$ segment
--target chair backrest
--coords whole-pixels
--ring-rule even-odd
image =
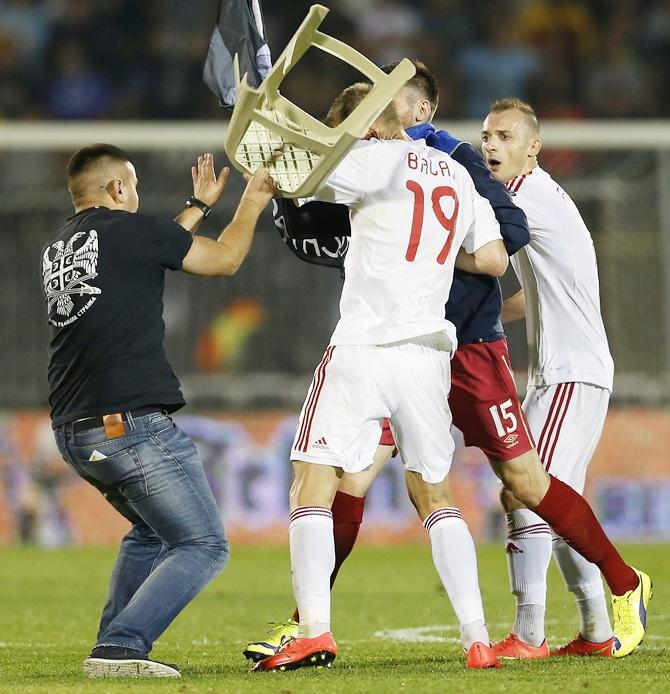
[[[233,165],[241,171],[252,172],[260,166],[266,167],[278,185],[281,196],[290,198],[308,197],[337,165],[352,145],[366,134],[368,129],[402,87],[416,72],[411,60],[405,59],[388,75],[357,51],[346,44],[316,30],[329,11],[325,6],[313,5],[305,19],[257,90],[249,86],[245,75],[240,80],[237,56],[235,60],[237,99],[226,137],[225,150]],[[351,114],[336,127],[330,128],[281,95],[278,90],[282,81],[310,47],[314,46],[350,64],[370,80],[373,87]]]

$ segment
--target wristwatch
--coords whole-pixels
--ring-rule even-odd
[[[199,209],[203,212],[203,217],[206,218],[209,216],[212,211],[211,207],[201,200],[194,196],[190,196],[185,203],[187,207],[195,207]]]

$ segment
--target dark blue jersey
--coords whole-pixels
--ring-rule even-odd
[[[348,210],[345,206],[319,202],[308,203],[298,209],[291,200],[280,199],[273,207],[275,221],[284,241],[298,257],[309,262],[342,268],[348,244],[342,238],[350,234]],[[479,194],[488,199],[495,213],[507,251],[511,256],[530,241],[530,235],[524,211],[515,206],[505,186],[493,178],[481,154],[469,144],[461,142],[445,131],[436,131],[430,123],[409,128],[407,134],[414,139],[425,139],[428,145],[445,152],[467,169]],[[449,300],[445,308],[446,317],[455,325],[459,344],[497,340],[504,337],[500,316],[502,305],[502,295],[498,279],[487,275],[469,273],[456,269]]]
[[[428,145],[445,152],[467,169],[479,194],[488,199],[494,211],[508,254],[513,255],[531,240],[525,213],[513,203],[509,192],[504,185],[496,180],[486,166],[483,156],[471,144],[461,142],[445,131],[436,131],[430,123],[412,127],[406,132],[414,139],[425,139]],[[502,308],[502,294],[498,279],[492,276],[469,273],[456,269],[449,300],[446,306],[446,317],[456,325],[459,344],[497,340],[504,336],[500,315]]]

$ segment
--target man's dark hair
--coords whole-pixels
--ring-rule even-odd
[[[128,154],[120,148],[109,144],[99,143],[83,147],[76,151],[72,156],[67,164],[66,171],[68,180],[84,172],[101,159],[106,158],[122,162],[130,162],[131,160]]]
[[[421,61],[414,59],[410,59],[416,70],[415,75],[407,81],[406,86],[413,88],[416,92],[429,101],[433,112],[436,110],[439,99],[439,88],[437,80],[429,68]],[[401,60],[396,60],[381,67],[382,71],[389,75],[395,69]]]

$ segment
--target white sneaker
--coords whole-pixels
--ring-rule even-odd
[[[176,665],[163,663],[158,661],[151,660],[146,656],[134,651],[117,647],[101,646],[94,648],[90,656],[84,660],[83,671],[88,677],[95,678],[122,677],[143,677],[176,678],[181,677],[179,669]]]

